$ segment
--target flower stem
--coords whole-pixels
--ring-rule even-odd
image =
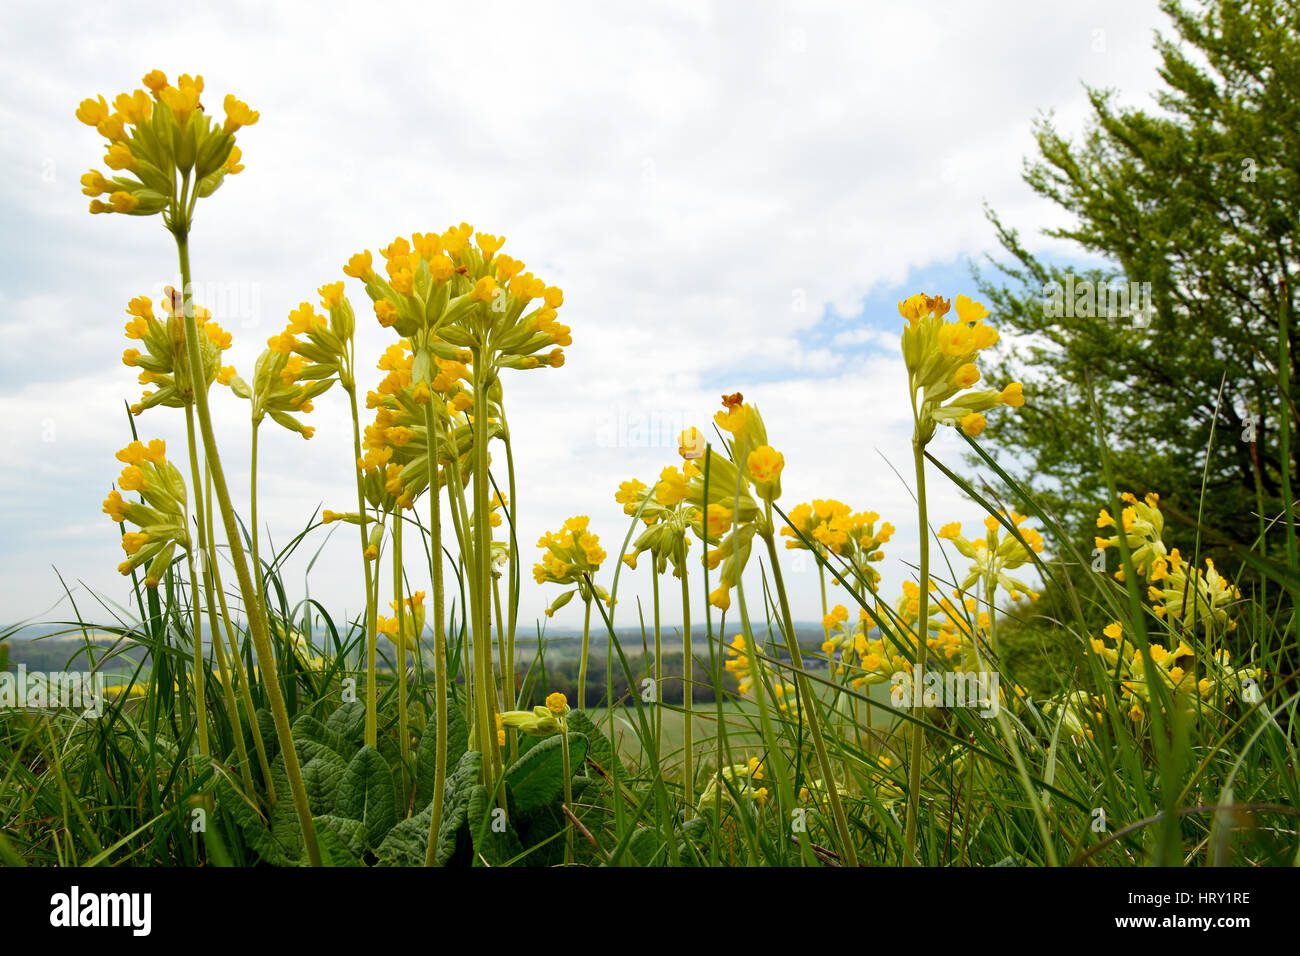
[[[772,532],[771,503],[767,502],[767,528],[761,532],[766,543],[774,581],[781,610],[787,648],[794,670],[801,700],[800,716],[806,718],[816,757],[823,780],[841,846],[841,851],[845,866],[857,867],[857,856],[823,739],[818,712],[818,701],[806,676],[800,650],[798,644]]]
[[[375,587],[369,560],[366,555],[369,532],[367,525],[368,515],[364,492],[364,475],[362,471],[359,417],[355,384],[350,382],[343,386],[348,395],[353,424],[354,468],[358,507],[360,540],[367,602],[365,623],[367,684],[366,689],[365,741],[368,746],[377,746],[377,689],[376,685],[377,623],[377,608],[372,597]]]
[[[475,461],[472,475],[474,488],[473,528],[474,546],[471,552],[474,558],[475,570],[472,586],[477,599],[474,605],[473,647],[475,668],[473,689],[479,742],[483,759],[483,783],[492,792],[496,766],[499,762],[492,703],[491,622],[490,580],[491,576],[488,457],[489,424],[488,391],[491,384],[490,359],[485,348],[474,349],[473,362],[474,389],[473,446]]]
[[[443,808],[448,744],[448,699],[443,567],[442,559],[440,491],[438,472],[438,428],[431,402],[424,405],[430,524],[430,568],[433,593],[435,693],[435,768],[430,826],[426,849],[425,866],[434,866]]]
[[[589,634],[590,626],[592,595],[585,593],[582,596],[585,604],[584,623],[580,656],[577,694],[578,704],[577,710],[585,712]]]
[[[209,632],[216,659],[226,705],[233,731],[241,775],[248,790],[252,792],[253,782],[243,732],[220,634],[213,596],[213,579],[204,504],[200,491],[200,473],[196,447],[192,403],[185,406],[187,431],[187,445],[194,495],[196,542],[203,571],[204,597],[209,623]]]
[[[684,723],[683,752],[683,777],[685,804],[685,812],[687,819],[692,815],[694,806],[693,721],[693,654],[688,579],[686,568],[682,567],[681,572],[683,631],[683,719]]]
[[[572,788],[572,779],[567,724],[567,717],[561,717],[559,722],[561,742],[565,805],[571,812],[573,803]],[[572,822],[566,820],[566,863],[572,864],[574,860],[574,834]]]
[[[398,681],[399,749],[405,774],[407,770],[409,755],[409,738],[407,689],[407,671],[405,637],[406,606],[403,593],[402,518],[400,511],[394,513],[393,532],[393,588],[398,626],[395,643],[396,651],[396,673]]]
[[[204,660],[202,645],[201,618],[201,608],[196,574],[192,551],[187,547],[186,552],[191,592],[190,596],[193,618],[193,675],[195,687],[195,703],[199,752],[204,756],[210,756],[210,748],[207,721]]]
[[[215,593],[231,656],[236,679],[239,685],[260,768],[265,785],[269,805],[274,805],[277,798],[261,727],[256,718],[256,709],[252,696],[248,673],[245,669],[241,650],[232,625],[217,558],[214,532],[211,481],[211,470],[205,466],[205,504],[204,513],[208,554],[208,562],[212,577],[211,591]]]
[[[928,646],[929,538],[924,458],[924,444],[917,435],[913,440],[920,539],[918,616],[916,627],[916,658],[911,681],[913,726],[909,754],[909,787],[904,837],[904,865],[917,865],[919,861],[915,842],[919,807],[924,745],[924,676]]]
[[[658,559],[652,554],[652,569],[655,662],[654,667],[654,696],[655,708],[654,713],[655,743],[656,753],[662,755],[662,734],[663,712],[661,699],[662,687],[662,654],[661,619]]]
[[[238,531],[233,507],[219,456],[209,408],[207,390],[199,385],[205,381],[193,305],[187,230],[178,226],[173,233],[176,239],[182,277],[187,352],[194,389],[195,409],[204,446],[205,458],[212,472],[214,488],[221,511],[231,560],[249,619],[249,623],[282,753],[308,860],[314,866],[322,865],[315,830],[286,707],[275,668],[276,664],[270,641],[264,607],[258,600]]]

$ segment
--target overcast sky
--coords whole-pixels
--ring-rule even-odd
[[[224,3],[183,13],[154,4],[6,5],[0,15],[0,202],[5,220],[0,258],[0,509],[0,621],[69,618],[56,567],[91,621],[109,617],[95,601],[125,602],[117,529],[99,507],[121,467],[112,456],[130,438],[122,401],[139,397],[134,371],[120,364],[126,301],[176,281],[175,248],[158,217],[89,216],[77,179],[103,156],[100,137],[72,116],[82,98],[137,88],[148,69],[203,74],[210,112],[231,91],[262,115],[238,136],[247,169],[199,205],[191,247],[195,281],[227,296],[232,361],[245,376],[270,335],[358,250],[463,221],[507,239],[505,250],[566,293],[561,319],[574,330],[564,369],[503,375],[519,465],[520,540],[530,568],[539,533],[585,513],[614,559],[628,524],[612,497],[622,479],[651,480],[676,457],[675,433],[686,424],[708,425],[722,393],[740,391],[763,411],[772,443],[786,455],[783,506],[822,496],[876,511],[899,528],[883,568],[894,591],[918,550],[910,482],[910,412],[898,342],[897,300],[913,292],[974,293],[966,263],[997,251],[985,201],[1042,253],[1082,261],[1081,251],[1042,239],[1038,230],[1062,220],[1020,180],[1035,116],[1051,111],[1063,132],[1078,133],[1088,113],[1084,84],[1116,88],[1126,102],[1148,106],[1157,80],[1154,30],[1169,30],[1154,1],[1110,0],[1086,4],[1021,0],[999,3],[276,4]],[[342,511],[354,500],[346,397],[337,390],[317,400],[310,443],[267,423],[262,444],[260,509],[277,543],[299,532],[318,503]],[[311,592],[338,613],[355,613],[362,600],[354,532],[331,539],[311,574]],[[213,404],[226,469],[240,507],[248,501],[247,405],[218,389]],[[392,335],[374,323],[359,283],[348,284],[360,314],[364,389],[380,378],[372,363]],[[183,457],[182,413],[159,407],[136,421],[144,437],[162,436]],[[931,519],[979,521],[980,512],[935,476]],[[789,573],[796,618],[820,617],[815,573],[809,563]],[[635,594],[649,594],[645,572],[621,576],[621,623],[635,624]],[[535,586],[526,570],[521,616],[527,627],[559,590]],[[935,451],[956,464],[961,443],[942,430]],[[301,588],[306,561],[289,566],[289,585]],[[552,626],[579,622],[576,602]]]

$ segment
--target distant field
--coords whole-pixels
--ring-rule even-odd
[[[732,749],[731,762],[741,763],[751,756],[760,756],[763,748],[757,703],[749,699],[739,702],[728,702],[723,705],[727,745]],[[696,704],[692,718],[695,765],[700,768],[717,766],[715,755],[719,730],[716,704]],[[636,707],[617,707],[613,714],[613,738],[619,753],[631,770],[642,769],[645,758],[638,732],[638,717]],[[663,707],[662,712],[662,754],[667,771],[672,774],[681,766],[683,753],[685,714],[675,707]],[[608,708],[588,708],[588,715],[606,735],[610,734],[611,715]],[[878,729],[889,724],[881,713],[873,723]],[[867,730],[864,705],[861,725],[864,735]],[[645,718],[650,719],[653,709],[647,706]]]

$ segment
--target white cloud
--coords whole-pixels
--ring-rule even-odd
[[[566,292],[563,317],[575,332],[565,369],[512,376],[505,382],[520,466],[521,540],[530,558],[537,534],[573,513],[589,513],[608,546],[625,528],[612,494],[622,478],[654,476],[675,450],[635,447],[634,423],[708,422],[721,392],[743,390],[759,404],[789,463],[785,501],[831,495],[879,512],[901,528],[889,555],[908,559],[910,497],[876,452],[909,476],[908,419],[889,311],[855,320],[866,297],[994,246],[981,204],[986,200],[1036,248],[1057,248],[1032,234],[1058,217],[1020,181],[1021,157],[1033,154],[1030,120],[1047,109],[1072,133],[1087,113],[1082,80],[1144,101],[1155,80],[1151,30],[1162,22],[1154,4],[1112,0],[1079,9],[1022,2],[1000,5],[664,4],[640,5],[402,4],[362,13],[354,5],[226,4],[162,16],[152,4],[5,10],[0,19],[4,39],[0,200],[18,229],[5,237],[0,326],[9,349],[0,390],[0,500],[19,512],[2,555],[0,597],[14,618],[41,610],[59,594],[49,563],[94,586],[114,588],[112,529],[97,509],[126,436],[121,403],[139,390],[118,360],[122,309],[129,298],[174,279],[175,255],[159,222],[88,216],[75,179],[100,156],[97,136],[71,116],[83,96],[133,87],[148,68],[204,73],[210,108],[231,90],[263,114],[241,137],[247,169],[200,206],[193,244],[196,280],[256,291],[260,314],[231,323],[234,362],[244,371],[290,309],[333,278],[352,251],[463,219],[508,237],[507,249]],[[338,391],[320,399],[311,443],[268,426],[263,444],[261,512],[278,542],[293,536],[319,501],[340,509],[350,498],[350,426]],[[313,573],[313,589],[354,610],[360,596],[350,535],[332,541]],[[224,393],[216,404],[229,478],[241,503],[248,483],[245,409]],[[160,408],[139,423],[183,447],[178,416]],[[363,321],[358,353],[376,356],[387,340],[383,329]],[[934,512],[954,516],[970,512],[936,480]],[[798,616],[816,611],[813,586],[794,583]],[[547,600],[525,579],[525,621]],[[102,541],[68,542],[102,519]],[[57,422],[57,441],[41,442],[44,420]]]

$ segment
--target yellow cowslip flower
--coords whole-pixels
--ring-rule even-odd
[[[609,603],[608,591],[588,579],[594,576],[607,555],[600,546],[598,536],[587,531],[589,520],[587,516],[576,516],[565,521],[563,529],[542,535],[537,544],[543,550],[541,561],[533,567],[536,583],[552,583],[574,586],[573,590],[564,591],[547,609],[547,615],[551,616],[578,594],[586,603],[596,598]]]
[[[778,482],[784,465],[784,458],[782,454],[769,446],[763,446],[749,453],[746,462],[746,469],[757,486],[770,486]],[[769,501],[772,495],[761,495]]]
[[[884,560],[881,546],[889,541],[895,529],[889,522],[883,522],[877,531],[875,524],[880,518],[876,512],[854,513],[847,504],[833,499],[815,499],[811,502],[798,505],[789,512],[790,524],[781,529],[781,535],[792,538],[785,546],[791,549],[809,549],[800,536],[812,539],[813,548],[823,555],[832,554],[845,559],[852,569],[873,587],[879,582],[880,574],[868,564]],[[832,583],[840,584],[837,577]]]
[[[224,133],[231,133],[244,126],[251,126],[259,120],[259,113],[251,110],[246,104],[240,101],[232,94],[228,94],[225,98],[223,104],[226,115],[225,121],[222,128]]]
[[[671,507],[679,503],[687,497],[687,476],[673,466],[667,466],[661,473],[659,483],[655,486],[654,497],[657,502],[666,507]]]
[[[621,483],[615,495],[615,501],[623,505],[625,514],[632,515],[636,513],[640,495],[647,487],[642,481],[632,479]]]
[[[928,442],[938,424],[955,425],[971,438],[980,434],[986,423],[982,413],[999,404],[1018,406],[1023,404],[1023,391],[1017,382],[1003,389],[966,392],[980,380],[980,372],[973,360],[978,352],[998,342],[998,333],[982,321],[989,315],[983,306],[963,294],[956,297],[957,322],[944,321],[953,304],[941,297],[916,294],[898,304],[900,314],[906,321],[902,334],[902,352],[909,374],[909,390],[914,399],[916,438],[923,444]]]
[[[1032,527],[1024,526],[1026,516],[1013,512],[1009,515],[1005,512],[998,512],[1016,527],[1019,535],[1003,534],[1001,522],[991,514],[985,519],[986,537],[971,541],[962,535],[960,523],[954,522],[940,528],[939,537],[953,542],[958,551],[973,562],[966,577],[959,585],[960,591],[965,591],[978,581],[982,582],[985,601],[992,601],[996,588],[1000,586],[1016,601],[1023,595],[1035,601],[1039,595],[1023,582],[1005,573],[1023,565],[1030,560],[1030,552],[1041,553],[1044,546],[1040,533]]]
[[[122,93],[114,100],[114,107],[125,123],[132,126],[140,126],[150,118],[153,102],[149,95],[142,90],[136,90],[133,94]]]
[[[718,538],[727,533],[732,525],[732,513],[726,506],[718,503],[712,503],[707,506],[707,526],[706,531],[708,539]],[[701,517],[697,510],[694,515],[693,524],[700,526]]]
[[[226,125],[217,127],[202,109],[203,77],[182,75],[173,87],[162,72],[154,69],[143,77],[144,88],[122,93],[115,98],[111,109],[105,96],[84,100],[75,112],[80,121],[94,127],[110,144],[104,162],[110,169],[133,174],[109,179],[92,171],[83,178],[84,192],[93,196],[108,193],[111,201],[91,200],[90,212],[144,215],[164,213],[170,229],[188,230],[195,198],[210,196],[221,185],[226,175],[238,172],[240,153],[233,136],[236,130],[257,121],[257,114],[232,96],[226,97]]]
[[[837,605],[823,617],[823,628],[828,631],[836,629],[843,623],[847,621],[848,616],[847,609],[842,605]]]
[[[368,249],[352,256],[342,270],[346,275],[366,281],[374,274],[372,254]],[[377,309],[380,302],[393,308],[387,300],[381,300],[375,303]]]
[[[82,176],[80,180],[83,186],[83,194],[90,196],[96,196],[114,191],[113,183],[96,170],[92,170]]]
[[[154,438],[147,444],[135,440],[117,453],[116,458],[126,465],[117,483],[122,490],[138,492],[143,500],[139,502],[125,500],[118,490],[111,491],[102,509],[115,523],[136,525],[140,530],[123,532],[121,542],[128,559],[117,567],[123,575],[148,562],[145,583],[150,588],[157,587],[177,548],[188,550],[190,546],[186,505],[186,487],[179,471],[167,460],[165,442]]]
[[[505,239],[504,235],[499,237],[480,232],[475,235],[475,240],[481,251],[484,261],[489,261],[501,248],[504,245]]]
[[[1123,493],[1121,498],[1127,505],[1121,513],[1124,537],[1131,554],[1132,561],[1139,575],[1145,576],[1156,561],[1167,556],[1167,551],[1162,540],[1164,521],[1160,511],[1158,494],[1150,493],[1141,502],[1131,493]],[[1099,514],[1097,524],[1098,529],[1115,528],[1115,520],[1104,508]],[[1118,545],[1118,535],[1110,538],[1095,537],[1094,541],[1097,548],[1104,550]]]
[[[691,543],[688,532],[692,532],[708,541],[716,540],[718,530],[729,525],[731,518],[730,510],[724,506],[710,507],[706,521],[701,519],[702,509],[686,502],[691,483],[700,473],[692,459],[685,459],[680,468],[670,465],[662,470],[659,480],[649,491],[642,482],[635,480],[623,482],[615,496],[627,515],[638,514],[647,527],[636,539],[629,554],[624,556],[624,562],[635,569],[637,559],[642,552],[650,551],[654,559],[654,573],[663,573],[670,563],[675,577],[685,573],[685,561]]]
[[[569,706],[567,702],[567,697],[562,693],[556,692],[549,695],[546,699],[546,706],[549,711],[557,717],[564,717],[569,711]]]
[[[161,300],[162,314],[157,316],[148,297],[138,296],[130,300],[126,310],[131,319],[125,325],[127,338],[142,342],[146,350],[128,349],[123,354],[123,364],[141,370],[141,382],[159,386],[146,394],[130,409],[135,416],[154,406],[183,407],[193,402],[193,385],[191,381],[181,296],[174,288],[167,287],[165,297]],[[191,302],[196,324],[201,334],[199,339],[205,377],[204,388],[214,383],[229,384],[230,379],[222,376],[221,352],[232,347],[232,337],[211,319],[209,311]]]
[[[691,427],[682,431],[679,438],[679,453],[683,459],[692,460],[702,457],[707,443],[705,434],[697,428]]]
[[[109,117],[111,111],[108,102],[101,94],[95,99],[87,99],[83,101],[75,112],[77,119],[89,126],[96,127]]]
[[[749,417],[749,406],[743,404],[743,396],[739,393],[729,396],[723,396],[724,409],[715,415],[714,421],[720,428],[733,434],[738,434],[744,427]]]

